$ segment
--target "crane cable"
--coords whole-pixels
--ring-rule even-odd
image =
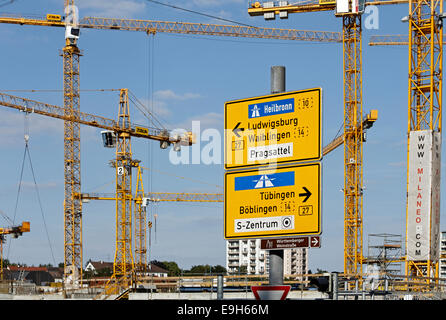
[[[175,9],[180,10],[199,15],[205,16],[209,18],[215,19],[232,23],[237,25],[241,25],[254,28],[258,28],[257,27],[243,23],[232,20],[231,20],[216,16],[201,12],[189,9],[184,8],[154,0],[146,0],[146,1],[154,3],[160,5],[168,7]]]
[[[17,0],[4,0],[6,1],[2,1],[0,4],[0,7],[3,7],[11,4]]]
[[[56,265],[56,261],[54,255],[53,249],[51,243],[47,226],[44,213],[39,191],[38,186],[36,179],[31,157],[29,147],[29,129],[28,116],[28,112],[25,112],[24,129],[25,150],[24,151],[20,176],[20,180],[17,194],[14,214],[13,221],[14,223],[17,213],[18,203],[19,197],[21,190],[23,175],[24,168],[26,155],[28,156],[29,163],[33,178],[35,188],[41,214],[49,246],[54,265]],[[9,242],[8,251],[9,255],[9,251],[11,242]]]

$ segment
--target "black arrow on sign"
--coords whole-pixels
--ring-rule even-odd
[[[239,128],[239,127],[241,123],[240,121],[238,124],[237,122],[237,124],[232,131],[233,131],[233,133],[238,137],[242,137],[239,134],[239,132],[244,131],[244,128]]]
[[[306,193],[301,193],[300,192],[299,197],[304,197],[306,198],[302,201],[305,202],[309,199],[308,198],[313,194],[305,187],[303,187],[303,188],[305,192]]]

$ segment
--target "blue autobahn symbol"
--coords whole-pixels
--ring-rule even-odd
[[[269,116],[274,115],[294,112],[294,98],[288,98],[290,99],[285,99],[267,102],[259,103],[248,105],[248,117],[253,118]]]
[[[239,177],[235,177],[235,191],[266,188],[288,186],[293,186],[295,183],[294,174],[294,170],[289,172],[284,172],[268,174],[255,175]]]

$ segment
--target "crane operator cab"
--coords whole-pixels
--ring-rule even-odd
[[[101,133],[103,142],[103,146],[107,148],[115,148],[116,146],[116,140],[117,142],[116,133],[114,132],[109,130],[108,130],[101,131]]]
[[[69,41],[71,44],[75,44],[76,40],[79,39],[80,31],[78,24],[79,26],[79,11],[76,5],[69,5],[65,7],[65,24],[66,28],[65,33],[65,39]]]
[[[70,41],[79,39],[80,31],[80,29],[76,27],[70,26],[66,26],[65,35],[65,39],[69,39]]]

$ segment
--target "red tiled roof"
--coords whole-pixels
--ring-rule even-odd
[[[48,268],[46,267],[24,267],[12,266],[8,266],[7,270],[8,268],[11,271],[22,271],[20,270],[29,271],[48,271]]]

